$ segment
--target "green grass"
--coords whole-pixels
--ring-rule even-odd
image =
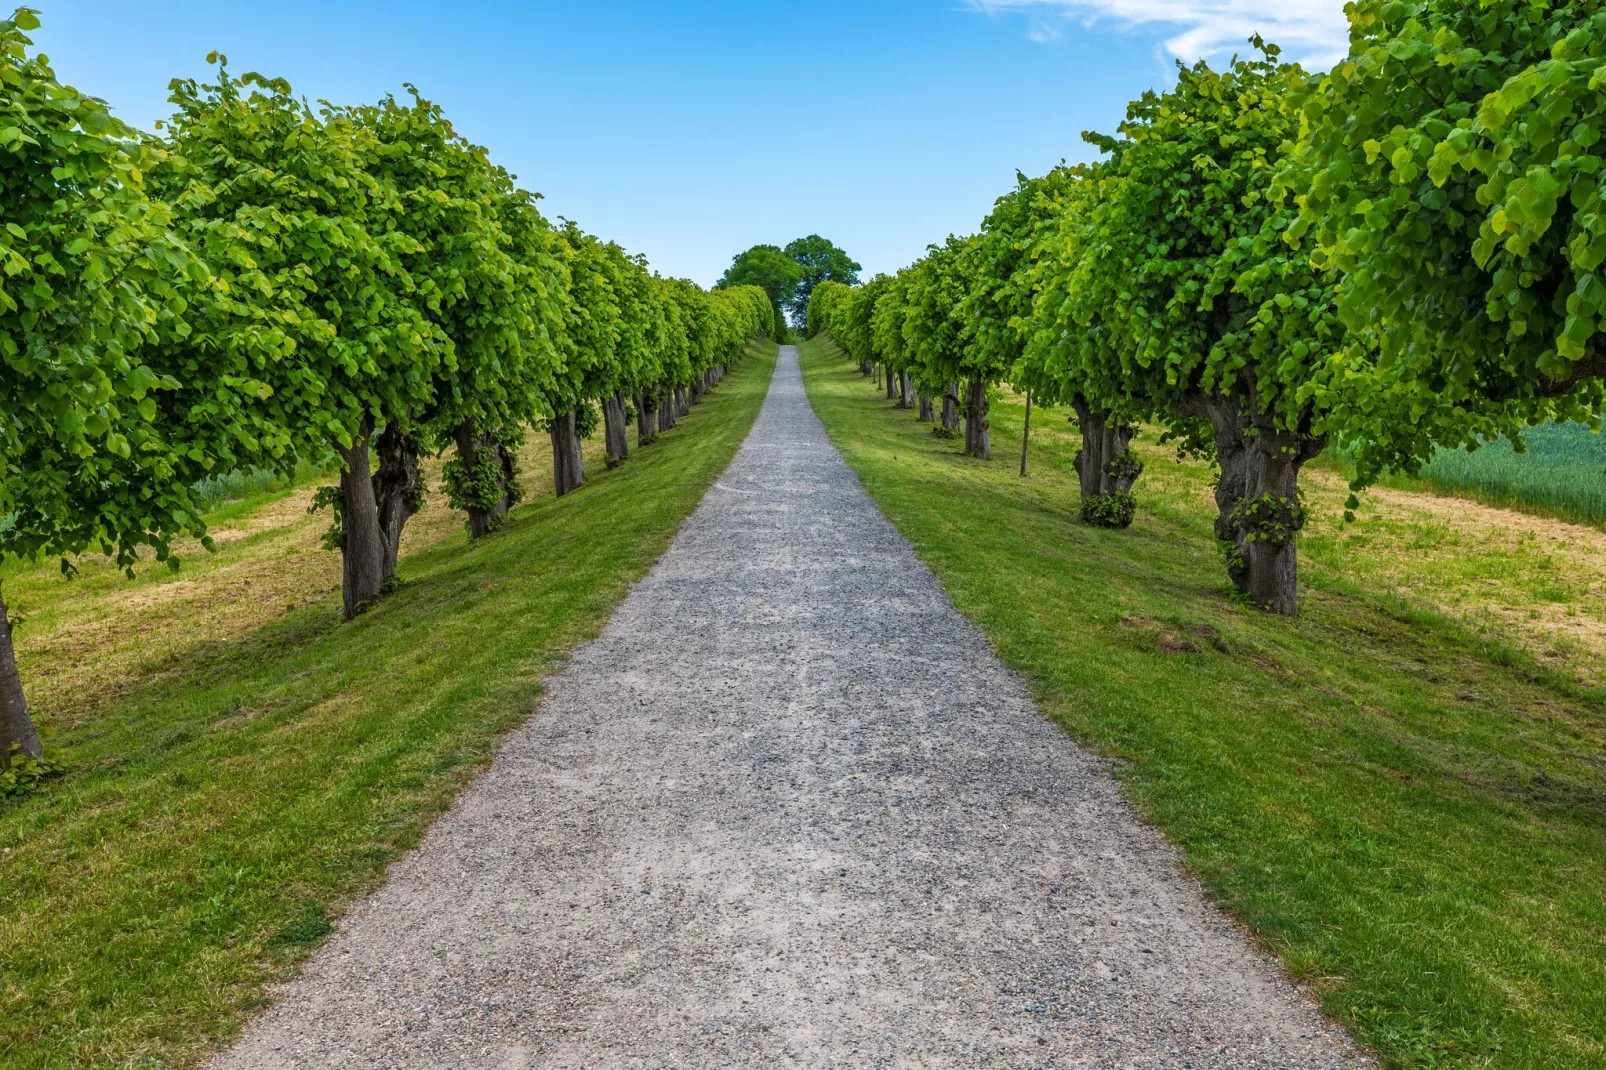
[[[325,935],[345,905],[371,888],[492,755],[501,738],[531,713],[544,677],[568,648],[595,635],[628,586],[644,574],[736,451],[762,401],[773,365],[774,346],[741,364],[672,432],[562,500],[542,499],[519,508],[505,529],[473,546],[455,537],[404,559],[402,588],[357,622],[339,624],[337,597],[295,610],[242,638],[201,648],[155,681],[83,718],[57,739],[71,772],[42,793],[0,809],[0,1065],[11,1068],[192,1065],[233,1034],[264,997],[264,985],[286,976]]]
[[[1061,411],[1035,409],[1031,475],[1018,477],[1021,406],[995,406],[993,461],[971,461],[876,393],[845,359],[811,343],[803,348],[804,376],[816,412],[872,496],[1054,718],[1080,743],[1113,757],[1130,800],[1177,845],[1216,901],[1238,916],[1332,1014],[1394,1067],[1585,1068],[1606,1065],[1606,695],[1579,687],[1501,642],[1318,563],[1306,568],[1303,618],[1274,619],[1228,598],[1210,526],[1206,469],[1150,450],[1133,529],[1107,532],[1076,523],[1075,441]]]
[[[1504,439],[1487,442],[1475,450],[1438,450],[1416,478],[1385,475],[1382,485],[1405,489],[1424,489],[1469,497],[1493,505],[1521,509],[1573,521],[1598,525],[1606,523],[1606,439],[1580,424],[1548,424],[1528,429],[1525,436],[1528,450],[1520,454]],[[1353,475],[1352,469],[1340,455],[1325,457],[1323,462]]]

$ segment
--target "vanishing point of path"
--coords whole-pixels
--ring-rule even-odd
[[[1298,1070],[1369,1065],[1202,896],[1158,834],[1137,822],[1106,768],[1048,722],[861,488],[806,403],[795,349],[786,348],[751,436],[656,567],[620,606],[598,640],[576,652],[528,721],[377,893],[354,911],[279,1002],[213,1065],[218,1068],[437,1067],[1278,1067]]]

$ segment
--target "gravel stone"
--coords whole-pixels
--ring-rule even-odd
[[[794,348],[786,347],[753,433],[658,564],[619,607],[602,634],[551,680],[537,712],[373,896],[356,908],[270,1008],[212,1068],[849,1067],[1347,1068],[1372,1066],[1203,895],[1163,838],[1137,820],[1103,762],[1083,752],[1047,720],[861,488],[805,400]]]

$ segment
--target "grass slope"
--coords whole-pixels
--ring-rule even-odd
[[[838,354],[812,342],[803,349],[804,379],[816,411],[869,492],[1049,712],[1081,743],[1116,758],[1129,798],[1178,845],[1217,901],[1246,923],[1331,1013],[1395,1067],[1585,1068],[1606,1066],[1606,698],[1463,626],[1317,563],[1307,569],[1303,619],[1281,621],[1228,598],[1210,527],[1206,471],[1149,452],[1135,527],[1114,533],[1076,523],[1075,442],[1060,411],[1035,410],[1031,475],[1018,477],[1021,407],[995,406],[993,461],[974,462],[885,400]]]
[[[644,575],[744,439],[767,388],[776,350],[771,346],[746,360],[671,432],[569,496],[522,505],[505,529],[473,546],[456,537],[414,553],[402,562],[405,586],[355,623],[339,624],[337,595],[296,609],[241,637],[187,649],[181,666],[80,719],[57,739],[72,771],[43,793],[0,810],[0,1065],[10,1068],[191,1065],[233,1034],[272,981],[285,977],[327,932],[341,905],[371,888],[493,754],[501,737],[530,714],[544,677],[567,649],[593,636],[632,582]]]

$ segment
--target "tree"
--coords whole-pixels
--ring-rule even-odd
[[[1437,445],[1466,445],[1546,419],[1581,419],[1598,426],[1606,371],[1605,227],[1599,186],[1606,124],[1606,16],[1593,0],[1386,3],[1362,0],[1352,7],[1350,54],[1301,96],[1298,147],[1283,179],[1300,206],[1291,237],[1305,236],[1318,262],[1344,275],[1337,308],[1352,337],[1330,380],[1345,389],[1331,400],[1334,435],[1357,456],[1357,490],[1389,467],[1415,472]]]
[[[1085,135],[1111,156],[1098,173],[1097,197],[1071,242],[1077,252],[1064,288],[1066,309],[1081,329],[1079,368],[1090,382],[1102,381],[1128,412],[1148,410],[1186,438],[1198,440],[1201,417],[1209,420],[1218,467],[1217,524],[1233,582],[1263,606],[1288,615],[1297,611],[1296,535],[1305,518],[1296,483],[1300,467],[1321,450],[1329,397],[1316,384],[1330,381],[1330,358],[1344,343],[1333,309],[1333,281],[1282,242],[1294,219],[1272,196],[1281,150],[1298,131],[1291,102],[1308,81],[1300,67],[1279,62],[1277,48],[1254,39],[1260,58],[1238,60],[1219,74],[1203,62],[1179,69],[1177,86],[1164,94],[1146,93],[1130,106],[1119,136]]]
[[[190,486],[228,453],[207,440],[207,428],[192,429],[170,401],[177,382],[147,362],[146,354],[158,341],[182,338],[188,331],[186,295],[206,281],[206,271],[170,233],[170,209],[146,191],[144,176],[161,155],[110,115],[104,102],[62,85],[41,57],[27,54],[37,15],[24,8],[0,23],[0,160],[0,264],[0,397],[0,555],[60,556],[63,572],[72,572],[71,557],[96,548],[130,571],[141,547],[154,547],[157,558],[177,567],[170,540],[181,534],[206,535]],[[0,596],[0,776],[38,773],[43,752],[24,692],[13,646],[13,623]],[[234,387],[213,379],[218,408],[231,410],[239,399]]]
[[[731,265],[715,284],[716,290],[745,285],[754,285],[763,289],[771,302],[774,312],[774,325],[772,330],[774,337],[782,337],[785,322],[784,311],[793,307],[798,286],[803,278],[803,266],[788,253],[775,245],[760,244],[752,247],[734,257]]]
[[[842,250],[821,236],[816,234],[790,242],[783,251],[799,266],[800,275],[795,287],[789,308],[796,324],[806,323],[807,310],[814,287],[824,280],[836,281],[850,286],[858,284],[858,275],[861,265],[854,261]]]
[[[431,317],[409,268],[427,252],[406,218],[418,205],[386,174],[398,153],[360,113],[328,107],[317,113],[293,95],[288,82],[251,73],[235,79],[217,55],[217,84],[175,79],[171,98],[178,110],[168,123],[172,162],[152,179],[177,208],[179,232],[207,257],[220,283],[194,308],[195,333],[175,356],[183,361],[179,382],[210,373],[261,385],[264,402],[256,416],[257,426],[281,431],[280,464],[323,457],[332,448],[342,462],[341,483],[317,498],[336,512],[330,542],[342,551],[344,610],[349,618],[380,596],[393,564],[386,524],[407,514],[383,496],[412,494],[407,479],[371,477],[371,447],[384,446],[393,467],[406,461],[400,438],[411,432],[436,398],[437,377],[454,362],[453,341]]]

